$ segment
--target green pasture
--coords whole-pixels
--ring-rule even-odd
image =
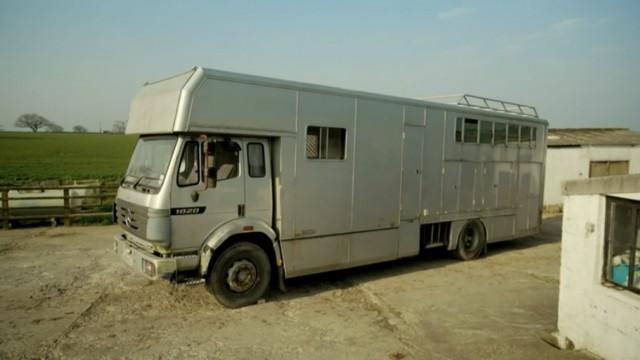
[[[77,133],[39,133],[15,132],[0,132],[0,184],[14,184],[48,180],[60,180],[64,181],[90,179],[109,180],[118,180],[125,171],[137,137],[111,134]]]

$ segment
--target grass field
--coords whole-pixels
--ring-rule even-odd
[[[15,132],[0,132],[0,184],[13,184],[46,180],[62,180],[66,181],[86,179],[117,180],[124,174],[137,137],[113,134],[71,133],[39,133]]]

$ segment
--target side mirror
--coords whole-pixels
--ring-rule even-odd
[[[217,169],[214,167],[209,167],[207,170],[207,187],[211,188],[215,188],[217,183]]]

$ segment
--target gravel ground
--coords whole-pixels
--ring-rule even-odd
[[[0,232],[0,270],[4,276],[0,286],[0,358],[101,358],[340,359],[583,359],[591,356],[577,351],[559,351],[542,341],[540,336],[553,330],[557,320],[558,279],[560,256],[560,218],[546,220],[543,233],[537,236],[490,246],[488,256],[472,262],[456,262],[443,251],[436,251],[421,257],[296,279],[287,282],[288,292],[272,291],[265,303],[236,310],[223,309],[201,285],[174,285],[164,282],[151,282],[129,271],[112,253],[112,237],[118,230],[115,226],[23,229]]]

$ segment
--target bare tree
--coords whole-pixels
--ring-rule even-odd
[[[49,120],[42,116],[32,113],[28,114],[23,114],[17,118],[14,124],[15,127],[24,128],[29,128],[35,133],[40,129],[52,123]]]
[[[48,130],[46,131],[56,133],[64,132],[64,128],[61,126],[52,122],[51,122],[44,127]]]
[[[81,125],[77,125],[73,127],[73,132],[78,133],[85,133],[87,132],[87,128]]]
[[[113,123],[112,132],[115,133],[125,133],[126,127],[126,122],[122,121],[116,121]]]

